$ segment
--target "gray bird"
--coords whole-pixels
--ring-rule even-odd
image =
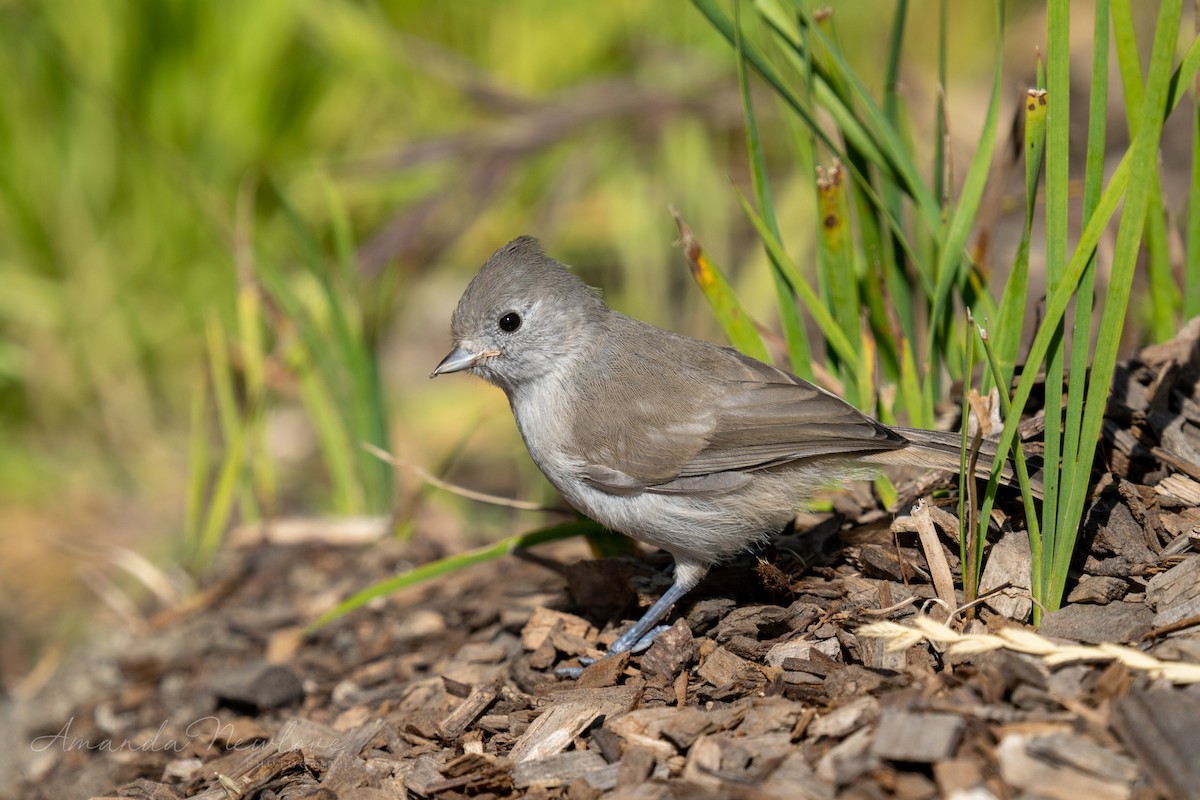
[[[785,527],[817,490],[848,478],[870,477],[883,465],[906,464],[957,472],[960,435],[885,426],[828,392],[792,374],[727,348],[669,332],[611,310],[596,292],[545,253],[536,239],[523,235],[496,251],[466,288],[451,318],[454,347],[430,376],[467,370],[504,390],[521,434],[533,460],[570,505],[608,528],[669,552],[675,560],[674,584],[610,649],[610,654],[643,647],[674,604],[704,577],[711,567]]]

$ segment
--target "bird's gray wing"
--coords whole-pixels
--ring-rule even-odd
[[[595,488],[615,494],[662,493],[719,494],[738,489],[751,480],[751,472],[806,459],[901,448],[907,441],[836,397],[791,374],[727,349],[708,346],[685,365],[662,365],[655,391],[600,406],[627,410],[619,418],[594,420],[588,425],[590,448],[582,478]],[[618,376],[609,386],[613,392],[620,383]]]
[[[837,397],[789,373],[729,350],[739,367],[751,374],[734,377],[724,382],[718,423],[711,432],[708,446],[699,452],[680,471],[681,477],[731,470],[758,470],[805,459],[895,449],[906,445],[907,441]]]

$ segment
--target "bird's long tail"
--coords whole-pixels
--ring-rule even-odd
[[[879,454],[882,463],[902,464],[959,473],[961,464],[961,432],[933,431],[914,428],[894,427],[893,429],[910,442],[909,446]],[[997,451],[997,442],[985,438],[980,443],[974,469],[976,477],[987,480]],[[1006,484],[1016,486],[1017,482],[1014,466],[1011,457],[1005,463],[1000,479]],[[1031,472],[1030,479],[1032,493],[1038,497],[1042,496],[1043,487],[1040,473]]]

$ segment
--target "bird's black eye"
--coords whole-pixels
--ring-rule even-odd
[[[520,315],[515,312],[506,312],[498,321],[499,328],[503,331],[508,333],[515,332],[521,325],[522,321]]]

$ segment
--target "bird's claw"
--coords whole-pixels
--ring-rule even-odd
[[[667,625],[659,625],[649,631],[631,644],[626,643],[623,636],[618,638],[610,648],[607,654],[600,659],[584,656],[579,658],[580,667],[558,667],[555,672],[559,677],[578,680],[585,669],[600,660],[617,656],[626,652],[635,654],[644,652],[650,648],[659,635],[671,627]]]
[[[630,649],[630,653],[640,653],[648,650],[660,634],[670,629],[671,626],[663,624],[656,626],[635,642]]]

